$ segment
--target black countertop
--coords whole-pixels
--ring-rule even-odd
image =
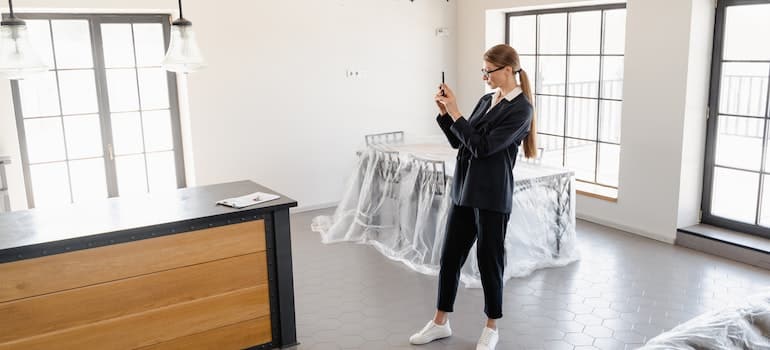
[[[219,226],[233,218],[256,215],[297,206],[297,201],[249,180],[229,183],[187,188],[168,193],[110,199],[67,206],[59,208],[25,210],[0,214],[0,263],[20,260],[159,236],[188,231],[190,227]],[[278,194],[281,198],[244,208],[237,209],[215,204],[218,200],[245,195],[256,191]]]

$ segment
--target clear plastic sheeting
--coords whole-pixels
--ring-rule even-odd
[[[448,210],[452,204],[450,194],[456,151],[444,143],[432,141],[424,143],[373,145],[360,152],[354,169],[341,200],[333,216],[321,216],[314,218],[311,229],[320,233],[323,243],[352,242],[370,244],[390,259],[402,262],[414,270],[429,275],[438,275]],[[540,268],[563,266],[579,259],[575,231],[575,190],[573,173],[569,170],[534,164],[519,160],[514,170],[515,190],[506,240],[506,258],[505,279],[525,276]],[[461,280],[467,288],[481,288],[475,244],[461,272]]]
[[[733,306],[720,310],[704,314],[682,324],[652,339],[640,349],[647,350],[678,349],[707,350],[735,350],[742,349],[749,350],[770,349],[770,296],[770,291],[751,297]]]

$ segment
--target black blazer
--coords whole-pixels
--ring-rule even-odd
[[[534,109],[522,92],[510,101],[505,98],[487,113],[494,94],[490,93],[482,97],[477,104],[469,120],[462,117],[453,122],[452,118],[447,114],[438,116],[437,121],[452,147],[458,150],[451,197],[455,205],[470,207],[505,213],[511,212],[514,183],[512,171],[516,161],[519,144],[529,133]]]

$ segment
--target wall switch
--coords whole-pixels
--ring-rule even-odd
[[[450,31],[448,27],[440,27],[442,28],[438,28],[435,30],[436,36],[441,37],[447,37],[450,35]]]

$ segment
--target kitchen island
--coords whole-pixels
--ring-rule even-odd
[[[0,214],[0,349],[62,348],[71,349],[177,349],[200,348],[235,349],[268,349],[296,345],[289,209],[298,205],[296,201],[251,181],[228,183],[181,189],[174,192],[83,203],[55,209],[37,209]],[[281,198],[240,209],[235,209],[215,204],[218,200],[258,192],[277,193]]]

